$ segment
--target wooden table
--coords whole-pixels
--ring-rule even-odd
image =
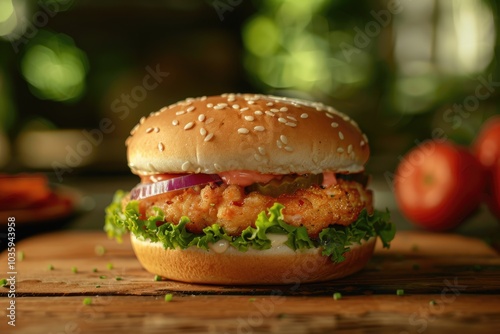
[[[0,288],[0,333],[52,333],[56,334],[103,333],[336,333],[342,330],[357,332],[416,333],[498,333],[500,328],[500,256],[480,240],[451,234],[429,234],[411,231],[399,232],[389,251],[377,248],[375,256],[363,271],[345,279],[319,284],[299,284],[284,286],[217,286],[195,285],[169,281],[154,281],[154,276],[143,270],[135,258],[130,244],[126,239],[122,245],[107,239],[103,232],[77,232],[73,231],[47,234],[27,239],[16,245],[16,249],[24,254],[24,260],[16,259],[15,298],[8,298],[9,287]],[[15,299],[15,327],[8,325],[9,305]],[[7,276],[7,252],[0,256],[2,275]],[[343,297],[338,301],[332,298],[333,292],[341,292]],[[168,293],[174,294],[171,302],[165,302],[164,297]],[[105,254],[97,255],[96,249],[105,249]],[[404,290],[403,297],[396,294],[398,289]],[[91,304],[83,305],[87,297]]]

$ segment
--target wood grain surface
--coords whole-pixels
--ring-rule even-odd
[[[378,332],[380,328],[397,333],[496,333],[500,326],[500,258],[496,252],[480,240],[452,234],[434,234],[419,232],[399,232],[389,251],[378,246],[374,257],[363,271],[344,279],[324,283],[275,286],[216,286],[188,284],[166,280],[154,282],[154,275],[143,270],[135,258],[129,240],[119,244],[99,232],[77,232],[73,231],[42,235],[20,242],[16,249],[24,253],[24,260],[16,260],[16,328],[7,325],[8,288],[0,289],[0,333],[208,333],[336,333],[343,330],[358,332]],[[7,255],[4,251],[0,257],[1,271],[6,273]],[[168,293],[174,294],[172,302],[165,302],[163,296]],[[342,292],[341,301],[332,298],[333,292]],[[92,305],[82,305],[85,297],[91,297]],[[96,247],[106,249],[103,255],[97,255]],[[397,289],[404,289],[404,296],[396,296]]]

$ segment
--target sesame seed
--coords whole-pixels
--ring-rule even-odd
[[[139,123],[142,124],[143,124],[146,119],[147,118],[143,116],[143,118],[142,116]]]
[[[273,102],[270,102],[266,103],[266,106],[273,106],[274,105]]]
[[[135,125],[133,129],[130,131],[130,135],[134,135],[137,130],[139,126],[139,124],[138,124],[136,125]]]
[[[304,119],[308,118],[308,114],[307,113],[303,113],[299,116]]]
[[[285,125],[292,127],[296,127],[298,125],[296,123],[290,122],[286,122]]]
[[[204,141],[207,142],[211,140],[214,136],[214,135],[213,133],[209,133],[205,138]]]
[[[344,119],[342,120],[349,121],[350,120],[349,116],[345,115],[341,117]]]
[[[255,125],[254,130],[257,131],[261,132],[265,130],[264,126],[262,126],[258,125],[260,126],[256,126]]]
[[[214,166],[215,170],[220,171],[222,170],[222,168],[219,164],[215,163],[214,162]]]
[[[245,134],[249,133],[249,130],[246,128],[240,128],[236,131],[240,134]]]
[[[214,105],[211,103],[209,103],[205,106],[208,108],[212,108]]]
[[[278,148],[282,148],[283,147],[283,143],[279,140],[277,140],[276,143],[278,147]]]
[[[179,123],[179,121],[177,120],[173,120],[172,123],[172,125],[177,126]]]
[[[247,103],[247,104],[252,105],[256,102],[252,100],[249,100]]]
[[[360,146],[364,146],[365,145],[365,141],[362,140],[360,143]]]
[[[279,120],[278,121],[282,123],[286,123],[287,121],[285,118],[281,117],[277,119]]]
[[[268,111],[265,111],[265,114],[269,116],[274,117],[275,116],[272,112]]]
[[[157,170],[154,165],[150,162],[148,162],[148,166],[151,170],[156,172]]]
[[[230,95],[227,99],[228,102],[234,102],[235,101],[235,97],[234,94],[232,95]]]
[[[205,101],[207,98],[207,96],[202,96],[200,99],[200,101]]]
[[[279,109],[273,108],[269,110],[274,113],[280,112],[279,111]]]
[[[289,143],[288,142],[288,140],[286,136],[285,135],[281,135],[280,138],[281,141],[285,144]]]
[[[347,148],[348,155],[349,154],[351,153],[353,148],[352,144],[349,144]]]
[[[225,107],[218,105],[216,106],[214,106],[213,109],[217,110],[221,110],[225,108]]]
[[[226,103],[218,103],[217,106],[222,107],[224,108],[228,106],[228,104]]]
[[[332,119],[335,117],[331,114],[327,113],[325,114],[328,118]]]
[[[157,127],[155,127],[154,130],[155,133],[157,133],[161,130]]]
[[[159,143],[158,144],[158,148],[161,153],[164,149],[164,146],[161,142]]]
[[[259,146],[258,149],[259,153],[263,155],[265,155],[266,151],[264,147]]]
[[[188,113],[193,111],[197,108],[193,106],[190,107],[185,110],[188,112]]]
[[[342,153],[344,152],[344,149],[342,147],[338,147],[337,150],[337,152]]]
[[[191,164],[189,161],[185,161],[182,165],[181,168],[183,171],[187,171],[190,168]]]
[[[157,115],[159,112],[163,112],[167,110],[169,108],[165,107],[163,107],[159,110],[160,111],[153,114]]]
[[[237,104],[233,104],[232,107],[234,109],[238,109],[241,107]]]
[[[362,136],[365,142],[368,143],[368,139],[366,135],[367,134],[363,134]]]
[[[183,110],[179,111],[177,111],[176,114],[178,116],[185,114],[185,111]]]
[[[214,120],[214,118],[210,117],[212,118],[208,118],[205,123],[205,124],[209,124],[213,122]]]
[[[152,129],[154,128],[150,127],[146,129],[146,133],[150,133],[154,130]]]
[[[186,130],[190,129],[194,126],[194,122],[190,122],[188,123],[184,126],[184,130]]]
[[[244,119],[247,121],[254,121],[254,117],[252,116],[244,116]]]
[[[296,122],[297,120],[295,117],[291,116],[287,116],[288,119]]]
[[[289,146],[285,146],[284,150],[285,148],[285,150],[290,152],[293,151],[293,148]]]
[[[249,110],[249,108],[247,107],[243,107],[245,108],[241,108],[240,111],[241,112],[243,112]]]
[[[334,122],[332,122],[331,125],[333,128],[336,128],[340,125],[338,123]]]
[[[288,108],[287,107],[284,107],[280,108],[281,113],[282,112],[284,112],[288,111]]]
[[[338,135],[341,140],[344,140],[344,136],[342,132],[340,131],[339,130]]]
[[[206,129],[202,128],[200,128],[200,133],[202,136],[206,136],[207,132]]]
[[[200,114],[198,117],[198,119],[201,123],[202,122],[205,120],[206,116],[204,114]]]
[[[259,110],[258,110],[253,113],[256,115],[263,115],[263,112]]]

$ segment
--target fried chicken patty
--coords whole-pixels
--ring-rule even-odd
[[[233,185],[215,185],[197,186],[183,190],[174,191],[143,199],[139,201],[141,214],[146,217],[154,215],[153,208],[157,207],[164,211],[166,222],[177,224],[183,215],[189,217],[190,221],[186,226],[187,230],[194,233],[202,233],[203,228],[217,223],[230,235],[236,236],[249,226],[255,227],[255,220],[260,212],[265,211],[277,202],[284,205],[283,214],[285,222],[294,226],[305,226],[310,237],[316,237],[325,228],[331,225],[348,225],[355,221],[361,211],[366,208],[369,212],[373,212],[372,197],[372,192],[364,188],[360,183],[353,181],[338,180],[337,184],[324,189],[319,186],[313,186],[306,189],[300,189],[291,194],[283,194],[277,197],[267,196],[255,191],[247,194],[244,187]],[[123,204],[129,201],[128,197]]]
[[[284,205],[283,213],[285,222],[294,226],[305,226],[310,236],[315,237],[325,228],[331,225],[342,225],[346,226],[354,222],[363,208],[367,208],[368,212],[373,212],[372,199],[372,192],[364,188],[361,184],[354,181],[338,180],[337,184],[324,189],[319,186],[313,186],[306,189],[300,189],[292,194],[283,194],[277,197],[267,196],[258,192],[245,193],[244,187],[233,185],[215,185],[197,186],[183,190],[171,192],[140,200],[140,211],[145,217],[154,215],[153,208],[157,207],[164,211],[166,222],[177,224],[182,216],[188,216],[191,222],[186,225],[187,230],[194,233],[201,233],[203,229],[216,223],[223,227],[227,234],[236,236],[249,226],[255,227],[255,219],[260,212],[265,211],[277,202]]]

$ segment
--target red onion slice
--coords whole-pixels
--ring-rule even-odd
[[[211,183],[220,183],[224,181],[216,174],[192,174],[148,184],[139,184],[130,191],[130,196],[131,200],[138,200],[176,190],[184,189],[198,185],[203,185]]]

